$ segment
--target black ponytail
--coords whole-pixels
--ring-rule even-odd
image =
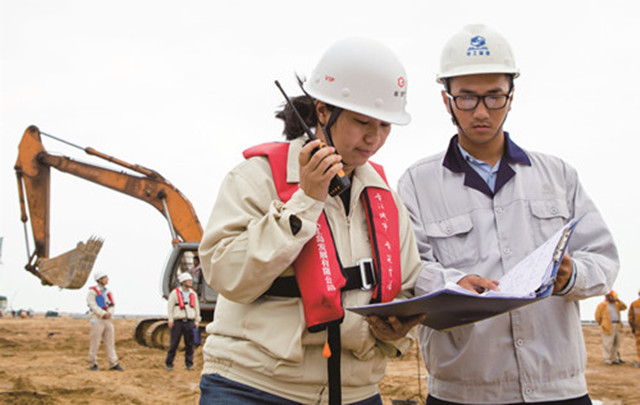
[[[305,134],[305,131],[293,109],[288,103],[285,103],[283,108],[276,113],[276,118],[282,119],[284,122],[284,128],[283,133],[286,137],[287,140],[293,140]],[[318,121],[315,109],[314,99],[307,95],[300,95],[302,96],[293,97],[291,100],[298,112],[302,117],[309,128],[316,128]]]

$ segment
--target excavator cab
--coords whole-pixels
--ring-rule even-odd
[[[162,295],[167,300],[172,290],[179,286],[178,277],[180,273],[193,270],[194,264],[194,259],[198,254],[199,242],[181,242],[175,244],[165,264],[162,280]],[[144,319],[138,322],[134,330],[134,337],[139,344],[160,349],[167,349],[170,339],[170,330],[168,326],[167,319],[163,317]],[[211,322],[213,319],[218,293],[203,281],[198,284],[196,288],[199,300],[200,312],[202,320],[200,328],[204,333],[204,324]]]
[[[179,285],[178,278],[179,274],[186,271],[189,272],[194,268],[194,259],[198,254],[199,242],[181,242],[174,246],[167,260],[164,270],[162,282],[162,291],[164,299],[168,299],[171,290],[175,289]],[[199,299],[200,310],[203,321],[208,322],[212,320],[218,293],[214,290],[203,280],[195,286]]]

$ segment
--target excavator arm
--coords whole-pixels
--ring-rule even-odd
[[[100,152],[92,148],[82,148],[86,153],[108,161],[136,172],[141,175],[131,174],[77,161],[69,157],[49,154],[42,144],[41,135],[51,136],[40,132],[36,126],[30,126],[25,132],[19,146],[19,153],[15,168],[18,184],[21,209],[21,219],[25,226],[28,219],[24,202],[28,205],[35,248],[25,268],[41,279],[44,284],[76,289],[84,285],[102,244],[101,240],[92,238],[85,244],[81,243],[74,249],[55,258],[49,258],[50,188],[50,167],[118,191],[151,204],[167,219],[172,236],[173,246],[183,242],[200,242],[202,235],[202,227],[191,204],[183,194],[157,172],[138,165],[131,164]]]

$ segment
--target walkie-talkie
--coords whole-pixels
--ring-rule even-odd
[[[329,194],[332,196],[336,196],[350,188],[350,181],[344,171],[340,170],[331,180],[329,187]],[[292,108],[296,116],[300,122],[303,128],[311,140],[315,140],[318,139],[308,126],[298,111],[277,80],[275,80],[275,83],[285,98],[287,102]],[[311,155],[321,148],[329,146],[327,143],[321,141],[320,146],[311,153]]]

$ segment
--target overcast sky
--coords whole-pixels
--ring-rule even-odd
[[[187,196],[205,226],[223,176],[242,159],[241,150],[258,143],[281,139],[282,124],[272,116],[283,100],[273,81],[278,78],[291,95],[298,94],[293,73],[308,74],[324,50],[336,40],[352,35],[369,36],[388,44],[404,63],[408,76],[408,109],[414,119],[408,127],[394,127],[386,146],[373,160],[383,164],[393,185],[411,162],[444,149],[455,131],[441,102],[435,78],[443,42],[468,23],[485,23],[505,35],[511,44],[522,76],[517,79],[513,109],[504,127],[522,147],[559,156],[578,169],[582,183],[599,208],[618,243],[622,266],[614,288],[627,303],[637,298],[640,281],[640,264],[637,171],[640,51],[640,6],[631,1],[370,1],[132,1],[57,1],[1,0],[0,109],[0,236],[4,237],[0,275],[0,295],[7,296],[13,308],[84,312],[86,289],[68,290],[41,286],[39,280],[23,269],[27,256],[14,171],[18,142],[30,124],[58,137],[158,171]],[[106,239],[94,269],[108,271],[120,314],[164,314],[167,306],[160,293],[161,272],[170,249],[171,236],[165,219],[148,204],[67,174],[52,170],[51,201],[51,257],[63,253],[94,234]],[[44,139],[46,150],[97,164],[105,164],[61,143]],[[600,296],[582,302],[582,319],[591,319]]]

